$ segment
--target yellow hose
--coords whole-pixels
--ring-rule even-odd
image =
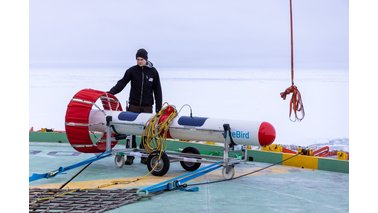
[[[147,152],[150,153],[157,150],[161,152],[164,148],[164,142],[166,139],[168,130],[170,125],[172,121],[177,115],[177,110],[173,107],[174,111],[170,114],[166,120],[159,124],[159,120],[162,115],[164,115],[165,111],[170,105],[164,103],[164,105],[167,105],[155,115],[147,122],[144,130],[142,134],[142,142]],[[159,159],[160,161],[160,156]]]

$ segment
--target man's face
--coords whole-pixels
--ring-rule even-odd
[[[140,57],[139,57],[135,60],[137,60],[137,65],[140,66],[145,66],[147,61],[144,59]]]

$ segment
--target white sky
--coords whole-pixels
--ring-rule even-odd
[[[134,62],[135,51],[142,47],[148,49],[150,59],[159,67],[250,67],[278,68],[290,67],[290,49],[289,0],[234,0],[207,1],[202,0],[180,1],[170,0],[156,1],[136,0],[132,1],[116,0],[109,1],[99,0],[32,0],[30,4],[29,14],[30,34],[30,65],[67,66],[127,66]],[[298,0],[293,2],[295,61],[297,68],[348,68],[348,0]]]

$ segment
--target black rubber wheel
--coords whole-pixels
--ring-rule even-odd
[[[124,166],[125,162],[125,156],[123,155],[116,155],[114,159],[114,160],[116,167],[121,168]]]
[[[125,162],[126,165],[132,165],[135,157],[133,156],[127,156],[127,158]]]
[[[223,167],[222,171],[222,175],[224,179],[231,179],[233,178],[235,174],[235,170],[233,165],[229,165],[225,167]]]
[[[150,153],[147,159],[147,167],[149,171],[152,171],[151,174],[153,174],[155,176],[161,176],[165,175],[168,171],[170,166],[170,162],[168,157],[166,153],[164,152],[161,153],[160,161],[159,159],[160,151],[152,151],[154,152]],[[155,166],[156,162],[157,164],[155,168]],[[154,169],[152,172],[153,167]]]
[[[201,165],[201,163],[188,162],[180,161],[181,166],[187,171],[194,171],[198,169]],[[182,153],[201,154],[200,153],[196,148],[192,147],[186,147],[186,149],[185,147],[183,151],[182,149]]]

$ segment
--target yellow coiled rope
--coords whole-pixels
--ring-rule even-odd
[[[147,122],[144,130],[142,134],[142,142],[147,152],[150,153],[154,151],[158,151],[162,152],[164,149],[164,142],[166,139],[169,128],[170,125],[172,121],[177,115],[178,114],[176,108],[166,103],[163,105],[167,105],[155,115]],[[164,115],[166,115],[168,110],[173,110],[166,119],[159,124],[159,122],[160,118]],[[159,159],[160,161],[160,156]]]

